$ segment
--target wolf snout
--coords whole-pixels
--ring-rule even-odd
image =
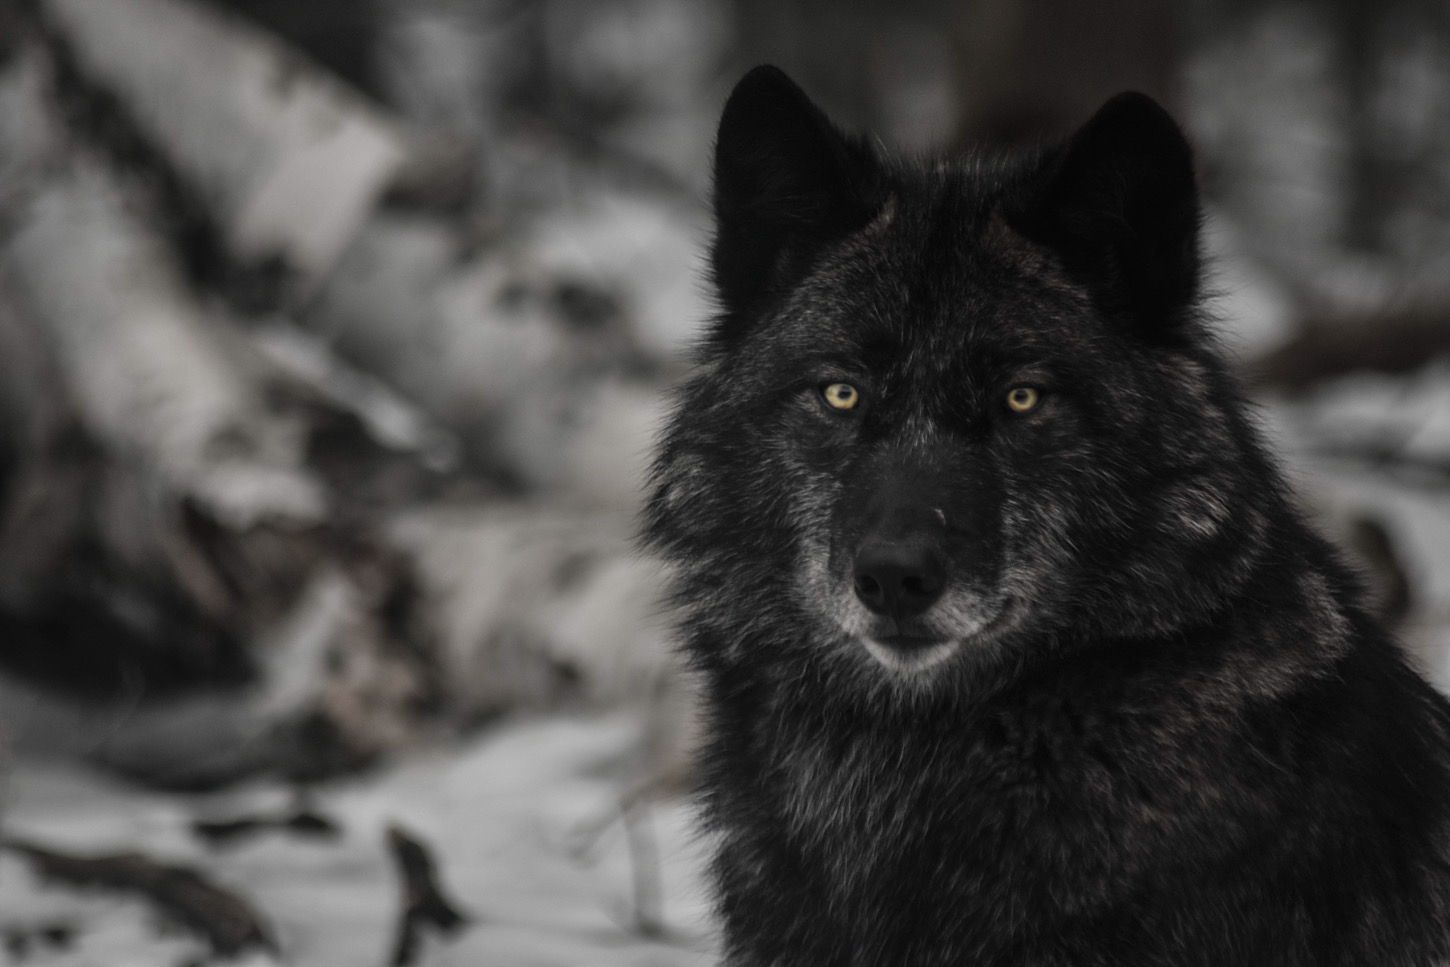
[[[872,612],[898,619],[919,615],[928,609],[941,595],[946,579],[945,556],[932,538],[921,535],[893,539],[871,538],[862,544],[857,553],[853,570],[853,588],[858,599]]]

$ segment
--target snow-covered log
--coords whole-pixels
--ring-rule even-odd
[[[72,752],[158,783],[206,786],[266,769],[313,778],[411,744],[439,727],[511,709],[650,704],[650,774],[680,772],[692,706],[657,620],[658,567],[634,554],[627,514],[659,401],[655,377],[605,279],[499,246],[470,256],[439,219],[375,216],[319,299],[305,331],[278,319],[241,326],[183,275],[142,178],[91,145],[80,125],[63,125],[43,46],[31,45],[0,72],[0,213],[8,229],[0,243],[0,644],[0,732]],[[436,501],[447,493],[486,497],[491,489],[458,473],[460,442],[535,490],[596,505],[594,511]]]
[[[404,514],[389,527],[389,541],[412,560],[437,623],[440,663],[457,701],[480,713],[521,706],[542,707],[564,700],[605,707],[646,698],[666,685],[675,665],[660,604],[661,566],[634,549],[628,520],[617,514],[568,511],[552,507],[502,503],[417,509]]]
[[[663,403],[655,380],[638,376],[648,358],[627,316],[629,309],[610,293],[608,277],[591,277],[558,259],[538,259],[528,244],[462,257],[460,244],[446,226],[430,219],[406,216],[372,218],[329,278],[309,314],[308,325],[353,363],[381,378],[459,432],[464,446],[480,464],[495,466],[535,492],[579,504],[632,510],[638,503],[642,475]]]
[[[323,474],[310,464],[318,435],[356,424],[377,450],[415,451],[432,442],[405,407],[334,370],[301,365],[296,349],[237,328],[190,289],[153,224],[145,198],[58,125],[44,50],[27,44],[0,73],[0,209],[8,229],[0,246],[0,662],[9,699],[0,729],[22,740],[71,741],[97,758],[158,779],[195,784],[316,758],[318,748],[296,738],[305,723],[327,735],[324,771],[401,745],[416,719],[422,659],[397,643],[412,632],[396,603],[412,579],[356,532],[341,541],[331,477],[367,476],[372,450]],[[43,685],[50,693],[35,692],[8,675]]]
[[[46,0],[42,8],[72,50],[83,73],[119,96],[140,128],[198,190],[223,228],[235,256],[247,262],[281,256],[310,283],[328,270],[408,157],[403,137],[364,100],[265,33],[197,3],[175,0]]]
[[[192,494],[220,519],[241,528],[266,518],[316,523],[325,514],[325,499],[317,483],[302,467],[302,426],[268,411],[256,387],[224,342],[224,333],[184,286],[164,246],[127,209],[120,189],[101,168],[77,157],[67,175],[49,180],[20,211],[5,256],[12,284],[47,335],[87,428],[123,453],[143,453],[179,492]]]
[[[631,521],[619,513],[562,509],[556,505],[497,504],[424,507],[402,514],[388,527],[388,543],[410,560],[418,576],[423,604],[433,623],[438,667],[455,713],[469,719],[512,708],[548,708],[568,705],[595,708],[644,708],[644,772],[652,786],[676,784],[689,770],[697,740],[698,706],[693,682],[671,644],[663,565],[639,552],[632,539]]]

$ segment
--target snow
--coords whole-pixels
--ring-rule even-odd
[[[702,872],[705,844],[692,833],[691,807],[681,799],[655,803],[647,814],[660,854],[665,939],[650,939],[632,931],[632,872],[622,824],[615,819],[642,727],[632,715],[608,717],[552,717],[501,724],[458,749],[441,749],[370,776],[313,791],[313,808],[340,823],[346,832],[339,840],[309,839],[268,831],[227,849],[209,850],[189,833],[190,821],[285,809],[290,794],[279,786],[257,785],[212,795],[177,796],[126,788],[66,765],[21,759],[10,770],[5,818],[6,834],[77,854],[138,849],[162,861],[193,866],[249,899],[265,916],[279,941],[283,962],[311,967],[354,967],[387,962],[400,905],[400,891],[383,833],[394,822],[430,845],[443,891],[472,921],[453,938],[427,937],[419,964],[558,965],[562,967],[684,967],[713,962],[713,936]],[[138,901],[37,884],[21,860],[0,857],[0,928],[65,921],[78,928],[70,950],[36,950],[24,963],[37,965],[174,964],[200,950],[190,937],[157,933],[151,913]]]

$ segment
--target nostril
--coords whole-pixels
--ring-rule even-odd
[[[934,603],[943,588],[945,570],[939,551],[924,543],[912,541],[871,541],[864,545],[858,553],[853,576],[853,585],[857,598],[873,612],[900,617],[922,613]]]

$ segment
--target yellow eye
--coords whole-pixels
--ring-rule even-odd
[[[826,401],[831,407],[841,410],[848,410],[854,408],[859,401],[859,393],[854,386],[844,383],[836,383],[828,385],[824,390],[823,394]]]
[[[1024,413],[1033,409],[1040,403],[1040,393],[1032,387],[1014,387],[1006,396],[1008,407],[1015,412]]]

